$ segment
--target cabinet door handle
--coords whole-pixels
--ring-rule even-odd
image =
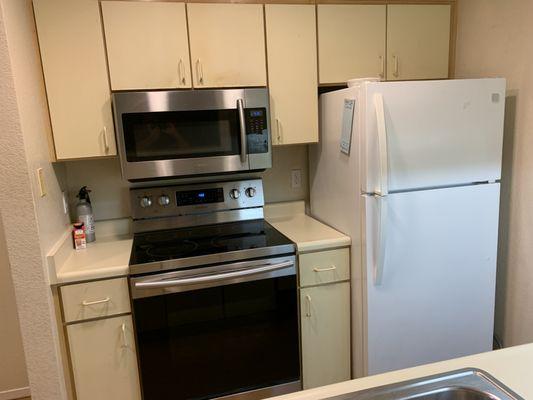
[[[282,140],[281,130],[281,126],[280,122],[278,118],[276,118],[276,128],[277,144],[281,144]]]
[[[395,77],[399,77],[399,57],[398,55],[394,55],[393,57],[394,61],[394,67],[393,76]]]
[[[178,68],[178,78],[182,86],[186,84],[185,72],[182,58],[179,59]]]
[[[385,77],[385,57],[381,55],[379,56],[381,68],[380,73],[379,75],[381,79],[384,79]]]
[[[321,268],[317,267],[313,268],[313,271],[318,273],[320,272],[331,271],[336,270],[336,266],[332,265],[331,267]]]
[[[128,346],[126,328],[126,324],[122,322],[121,327],[122,339],[122,343],[121,348],[127,348]]]
[[[203,85],[204,81],[203,74],[203,67],[200,59],[197,59],[196,64],[197,76],[198,84]]]
[[[107,303],[110,301],[110,297],[106,297],[106,298],[100,300],[92,301],[85,301],[87,300],[82,301],[82,305],[85,306],[89,306],[99,304]]]
[[[109,151],[109,147],[107,135],[107,129],[105,125],[103,128],[103,132],[104,148],[106,155]]]
[[[305,295],[307,307],[306,313],[306,317],[309,318],[311,317],[311,302],[312,300],[310,295]]]

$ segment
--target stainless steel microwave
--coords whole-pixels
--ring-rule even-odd
[[[118,146],[123,177],[131,181],[151,179],[261,170],[271,167],[272,163],[270,130],[269,125],[269,97],[267,88],[213,90],[117,92],[113,94],[113,102]]]

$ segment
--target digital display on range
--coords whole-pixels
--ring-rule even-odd
[[[224,201],[224,194],[222,188],[213,188],[215,189],[200,190],[178,191],[176,193],[176,200],[177,206],[183,206],[205,204],[215,203]]]

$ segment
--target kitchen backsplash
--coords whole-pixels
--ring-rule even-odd
[[[130,208],[128,194],[130,183],[121,178],[120,166],[118,158],[94,160],[74,161],[65,162],[70,212],[73,219],[76,201],[76,196],[80,187],[86,185],[92,190],[90,195],[96,220],[121,218],[130,216]],[[275,202],[299,200],[306,200],[308,196],[308,145],[296,145],[292,146],[274,147],[273,152],[273,168],[262,173],[250,174],[250,176],[262,176],[264,181],[265,197],[266,202]],[[291,174],[292,170],[301,170],[301,183],[299,188],[293,188],[291,184]],[[189,181],[172,181],[171,184]],[[226,175],[220,179],[232,179]],[[144,183],[143,185],[150,185],[150,183]],[[207,178],[212,180],[217,178]]]

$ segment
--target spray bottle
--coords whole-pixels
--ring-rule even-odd
[[[84,223],[85,229],[86,238],[86,242],[91,242],[95,241],[95,227],[93,213],[89,195],[90,190],[87,189],[87,186],[83,186],[79,191],[78,195],[79,201],[76,206],[77,221]]]

